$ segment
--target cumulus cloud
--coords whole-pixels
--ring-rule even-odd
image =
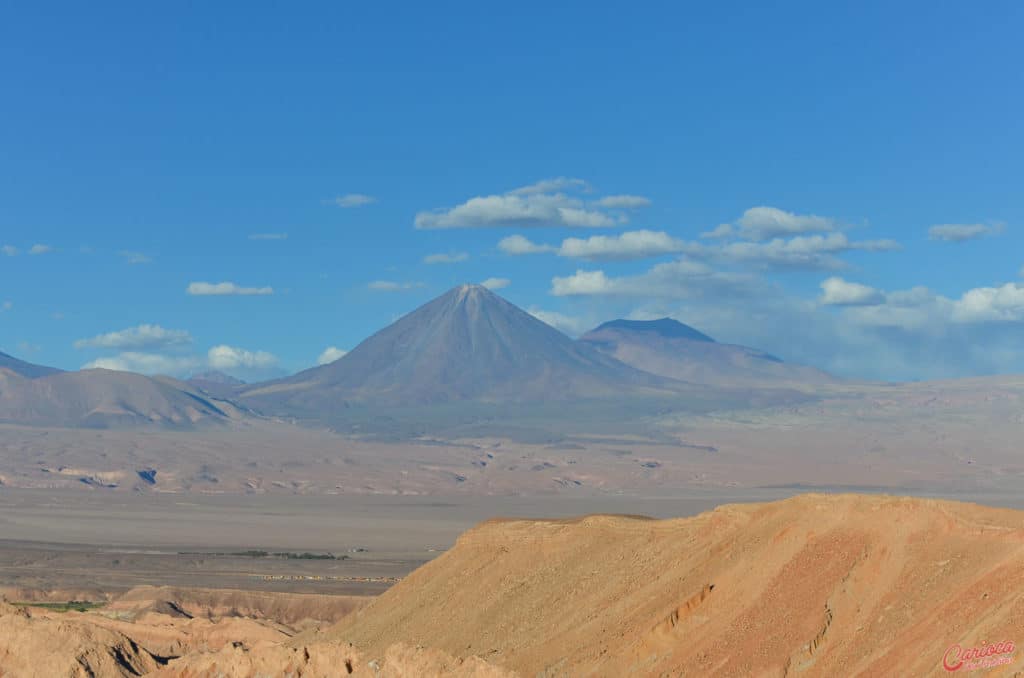
[[[670,236],[666,233],[647,230],[625,232],[617,236],[593,236],[585,239],[569,238],[564,240],[558,250],[559,256],[594,260],[619,260],[636,259],[681,252],[686,249],[686,243]]]
[[[564,257],[592,260],[624,260],[648,258],[668,254],[685,254],[694,259],[737,264],[750,264],[779,269],[832,270],[844,268],[846,264],[837,256],[852,251],[884,252],[899,249],[899,244],[891,240],[852,241],[843,233],[777,238],[767,241],[736,241],[711,245],[680,240],[664,232],[640,230],[624,232],[616,236],[594,236],[587,238],[567,238],[558,246],[535,243],[520,235],[510,236],[499,242],[499,249],[508,254],[517,255],[551,253]]]
[[[514,255],[533,254],[549,252],[557,252],[558,248],[550,245],[542,245],[534,243],[522,235],[513,235],[502,239],[498,245],[499,249],[508,254]]]
[[[616,236],[593,236],[585,239],[577,238],[567,238],[558,246],[535,243],[520,235],[509,236],[499,242],[499,249],[508,254],[515,255],[546,253],[555,253],[562,257],[577,258],[591,260],[625,260],[646,258],[666,254],[683,252],[689,248],[686,242],[673,238],[666,233],[647,230],[628,231]]]
[[[134,265],[145,264],[151,263],[152,259],[144,253],[133,251],[122,251],[118,254],[127,261],[127,263]]]
[[[142,324],[135,327],[99,335],[86,339],[81,339],[74,342],[75,348],[132,349],[144,349],[163,348],[187,345],[193,341],[190,333],[184,330],[165,329],[159,325],[151,324]]]
[[[469,259],[469,255],[464,252],[455,252],[453,253],[443,253],[431,254],[424,257],[423,261],[427,264],[450,264],[463,262]]]
[[[648,198],[636,195],[611,195],[598,199],[595,204],[601,207],[616,209],[636,209],[650,206],[652,202]]]
[[[253,351],[222,344],[210,348],[207,355],[207,360],[210,367],[220,370],[231,370],[237,368],[262,368],[275,367],[278,363],[277,357],[266,351]]]
[[[227,296],[231,295],[250,296],[257,295],[255,296],[271,295],[274,293],[273,288],[268,286],[262,287],[246,287],[237,285],[232,282],[208,283],[210,282],[191,282],[187,288],[187,294],[195,296]]]
[[[267,240],[271,241],[280,240],[285,240],[289,237],[287,233],[255,233],[248,236],[249,240]]]
[[[831,277],[822,282],[820,286],[823,291],[820,301],[823,305],[846,306],[853,306],[876,305],[882,303],[886,297],[880,291],[865,285],[844,280],[838,277]]]
[[[376,198],[365,194],[351,193],[334,198],[331,202],[339,207],[346,208],[355,208],[371,204],[376,202]]]
[[[150,375],[164,374],[183,378],[198,371],[212,369],[222,371],[238,378],[258,380],[280,376],[284,373],[278,366],[278,358],[268,351],[253,351],[222,344],[209,349],[206,355],[185,355],[163,352],[127,350],[114,355],[95,359],[83,365],[83,369],[98,368],[134,372]],[[111,341],[101,341],[94,345],[103,348],[117,348],[134,345],[130,340],[126,342],[115,339]]]
[[[738,241],[715,246],[695,245],[685,250],[690,256],[734,263],[756,264],[776,268],[789,268],[809,270],[832,270],[844,268],[846,264],[835,255],[856,251],[881,252],[899,250],[901,245],[892,240],[851,241],[844,233],[831,233],[822,235],[799,236],[787,239],[777,238],[762,242]]]
[[[347,351],[333,346],[329,346],[321,352],[317,359],[317,365],[323,365],[331,363],[339,359],[348,353]]]
[[[1000,233],[1003,228],[1001,224],[991,225],[976,223],[974,224],[943,224],[931,226],[928,231],[930,240],[953,242],[962,242],[973,240]]]
[[[814,215],[802,215],[769,206],[758,206],[746,210],[734,223],[724,223],[709,231],[702,233],[701,237],[711,239],[739,238],[757,241],[788,237],[812,233],[824,233],[838,230],[840,225],[835,219]]]
[[[528,312],[535,317],[545,323],[572,337],[578,337],[593,326],[581,318],[564,314],[559,312],[549,311],[544,310],[537,307],[529,307]]]
[[[424,283],[419,281],[407,282],[401,282],[386,280],[377,280],[369,283],[368,288],[375,291],[391,292],[406,291],[424,287]]]
[[[53,249],[51,246],[44,244],[35,244],[27,251],[31,255],[40,255],[49,253],[53,251]]]
[[[623,213],[608,213],[608,204],[602,204],[600,200],[588,204],[577,194],[590,188],[580,179],[559,178],[539,182],[500,194],[473,197],[455,207],[416,213],[414,226],[419,229],[478,228],[495,227],[551,227],[594,228],[611,227],[627,221]],[[634,208],[640,196],[607,196],[621,208],[629,201]]]
[[[956,298],[945,297],[923,286],[885,293],[884,298],[865,308],[852,308],[847,311],[847,317],[858,325],[896,328],[907,331],[927,331],[933,334],[941,334],[948,331],[951,326],[1024,324],[1024,283],[1011,282],[998,286],[988,286],[969,289]]]
[[[588,192],[592,190],[587,182],[579,178],[563,177],[543,180],[509,191],[510,194],[519,195],[525,195],[541,193],[549,193],[563,191],[579,191]]]
[[[0,253],[1,253],[7,256],[16,256],[19,252],[18,248],[10,245],[4,244],[0,249]]]
[[[723,223],[709,231],[703,232],[700,235],[701,238],[712,239],[720,239],[732,237],[738,234],[738,231],[729,223]]]
[[[570,276],[552,278],[551,293],[555,296],[609,296],[643,298],[673,298],[682,299],[715,296],[721,298],[735,298],[751,296],[757,283],[750,275],[715,270],[703,263],[685,259],[675,261],[658,264],[643,274],[616,277],[607,275],[603,270],[578,270]]]
[[[800,215],[777,208],[766,206],[758,206],[746,210],[736,223],[739,229],[739,236],[753,240],[758,240],[816,232],[834,231],[838,225],[834,219],[812,215]]]
[[[81,369],[89,369],[98,368],[147,374],[165,374],[173,376],[185,374],[201,366],[202,362],[194,356],[176,356],[153,353],[129,351],[120,353],[115,356],[99,358],[83,365]]]
[[[502,289],[508,287],[512,282],[506,278],[490,277],[480,283],[482,286],[492,290]]]

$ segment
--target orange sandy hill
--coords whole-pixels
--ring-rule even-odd
[[[914,676],[944,675],[943,658],[952,666],[964,659],[948,648],[1024,642],[1024,513],[946,501],[855,495],[806,495],[770,504],[727,505],[693,518],[664,520],[598,515],[570,521],[493,520],[463,534],[453,549],[423,567],[329,632],[331,639],[351,641],[367,657],[381,657],[395,642],[427,646],[464,659],[473,655],[522,675],[696,675]],[[1011,662],[988,669],[985,676],[1016,676],[1024,667],[1024,650],[1001,644],[988,660]]]
[[[147,602],[165,600],[171,589],[141,589],[105,609],[84,613],[26,612],[0,603],[0,676],[129,676],[250,678],[257,675],[331,676],[507,678],[511,676],[908,676],[947,675],[943,661],[965,674],[986,661],[985,676],[1016,676],[1024,670],[1024,595],[1024,513],[945,501],[854,495],[806,495],[775,503],[728,505],[692,518],[668,520],[596,515],[574,520],[492,520],[464,534],[453,549],[423,567],[366,606],[325,631],[290,629],[260,615],[269,608],[261,601],[257,618],[193,620]],[[203,593],[203,605],[226,602]],[[179,593],[180,605],[200,604]]]

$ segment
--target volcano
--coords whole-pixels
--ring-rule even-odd
[[[580,337],[578,343],[591,347],[637,369],[668,378],[712,386],[745,387],[794,386],[809,388],[835,380],[831,375],[812,367],[788,363],[775,356],[750,347],[721,343],[701,332],[670,317],[650,321],[618,320],[607,322]]]
[[[673,389],[670,381],[629,366],[589,345],[578,343],[479,284],[456,287],[368,338],[336,362],[301,372],[289,378],[258,384],[241,391],[243,398],[271,405],[286,403],[289,409],[324,409],[328,404],[355,403],[390,406],[429,405],[461,401],[476,401],[488,403],[552,401],[627,395],[665,393]]]

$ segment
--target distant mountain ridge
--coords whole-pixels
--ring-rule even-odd
[[[129,372],[95,369],[67,372],[48,367],[30,364],[5,354],[0,354],[0,422],[34,426],[47,426],[73,428],[118,428],[148,426],[164,428],[192,428],[210,423],[223,423],[239,414],[229,403],[215,404],[182,382],[166,377],[149,377]]]
[[[579,341],[638,369],[667,378],[712,386],[761,388],[766,387],[795,387],[806,389],[836,380],[832,376],[816,368],[786,363],[777,357],[759,350],[743,346],[719,343],[706,334],[670,318],[649,321],[619,320],[607,322],[579,337]]]
[[[479,284],[456,287],[368,338],[336,362],[303,371],[289,378],[254,385],[241,390],[242,399],[258,401],[271,408],[315,409],[329,403],[349,402],[382,405],[424,405],[471,400],[489,402],[555,401],[620,395],[631,392],[670,392],[669,381],[633,368],[593,348],[573,340]]]
[[[23,361],[0,351],[0,368],[8,369],[21,376],[32,379],[62,372],[63,371],[56,368],[34,364]]]
[[[194,374],[188,379],[188,382],[195,382],[212,383],[225,385],[238,386],[246,384],[246,382],[223,372],[218,370],[211,370],[200,373]]]
[[[643,321],[637,320],[618,319],[606,322],[597,327],[592,333],[608,330],[621,330],[637,332],[649,332],[665,337],[680,338],[697,341],[716,343],[714,339],[690,326],[671,318],[666,317],[661,319]]]

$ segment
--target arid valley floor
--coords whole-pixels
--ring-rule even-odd
[[[778,489],[729,493],[552,497],[260,497],[142,497],[129,495],[108,507],[94,493],[66,491],[49,497],[31,489],[2,492],[4,534],[46,539],[0,543],[0,591],[11,604],[0,603],[0,676],[235,676],[790,675],[942,675],[950,647],[1010,642],[1024,632],[1024,512],[925,498],[843,494],[805,494],[771,502],[794,491]],[[986,675],[1012,676],[1024,668],[1024,656],[1000,653]],[[964,498],[1024,508],[1020,496],[994,495]],[[338,559],[291,558],[273,553],[332,554]],[[674,518],[661,520],[617,515],[627,512]],[[490,515],[520,516],[518,520],[483,520]]]
[[[205,379],[186,381],[106,370],[52,371],[7,357],[0,407],[0,597],[0,677],[167,676],[253,678],[257,676],[747,676],[941,675],[952,665],[1006,677],[1024,671],[1024,657],[1014,645],[1024,637],[1024,465],[1020,458],[1024,380],[1011,376],[900,384],[846,381],[742,347],[720,344],[675,321],[613,322],[573,341],[483,288],[462,285],[395,322],[334,362],[283,379],[250,385]]]

